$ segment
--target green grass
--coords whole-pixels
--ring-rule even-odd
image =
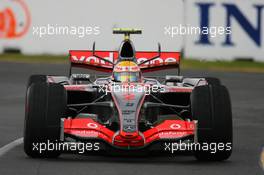
[[[12,54],[0,54],[0,61],[16,62],[27,63],[49,63],[53,64],[53,63],[57,64],[58,63],[64,64],[68,62],[69,60],[68,56],[58,55],[57,56],[51,55],[30,55]]]
[[[212,70],[216,71],[243,72],[257,72],[264,73],[264,62],[260,62],[240,61],[202,61],[191,59],[184,59],[181,61],[181,65],[182,69],[193,69]],[[0,56],[0,61],[16,62],[29,63],[39,63],[62,64],[66,64],[69,60],[68,56],[58,55],[60,56],[48,55],[31,55],[9,54],[3,54],[1,55]]]
[[[243,61],[203,61],[188,59],[189,60],[185,59],[186,60],[182,60],[181,64],[183,69],[195,69],[214,70],[221,71],[240,72],[257,72],[264,73],[264,62]]]

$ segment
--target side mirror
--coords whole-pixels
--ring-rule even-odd
[[[159,58],[161,54],[161,46],[159,42],[158,44],[158,48]]]
[[[93,46],[92,51],[93,55],[95,55],[95,44],[97,43],[93,42]]]

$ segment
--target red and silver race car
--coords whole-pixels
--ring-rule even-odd
[[[232,150],[232,117],[230,97],[228,91],[217,78],[191,78],[180,76],[180,52],[160,52],[160,45],[158,52],[136,52],[129,34],[140,34],[142,30],[132,29],[114,29],[114,34],[124,34],[125,38],[121,44],[119,51],[95,51],[95,43],[92,51],[82,50],[70,50],[70,59],[71,65],[69,77],[61,76],[33,75],[29,78],[26,97],[24,139],[24,150],[27,155],[34,158],[51,157],[58,157],[63,151],[60,146],[71,148],[66,151],[72,151],[73,144],[90,143],[89,149],[95,152],[150,152],[155,151],[167,153],[173,153],[177,151],[191,151],[198,160],[224,160],[230,157]],[[173,68],[178,69],[178,75],[169,75],[162,77],[145,77],[142,73],[160,70],[170,69]],[[89,74],[73,74],[71,69],[75,67],[84,68],[111,73],[103,77],[93,76]]]

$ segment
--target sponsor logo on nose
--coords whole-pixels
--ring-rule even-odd
[[[98,127],[98,125],[94,123],[89,123],[88,122],[87,127],[90,128],[94,129]]]
[[[180,129],[181,127],[181,125],[179,124],[173,124],[169,127],[171,127],[171,129]]]

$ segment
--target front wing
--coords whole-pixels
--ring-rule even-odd
[[[118,133],[120,132],[115,132],[102,125],[90,118],[77,118],[73,119],[69,118],[70,119],[62,119],[61,132],[61,141],[65,141],[66,138],[73,138],[77,141],[81,141],[88,140],[104,142],[105,144],[115,148],[122,149],[142,149],[146,148],[153,143],[157,142],[168,141],[175,141],[184,140],[188,138],[194,138],[196,125],[196,121],[172,120],[167,120],[144,132],[139,132],[138,134],[124,137]]]

